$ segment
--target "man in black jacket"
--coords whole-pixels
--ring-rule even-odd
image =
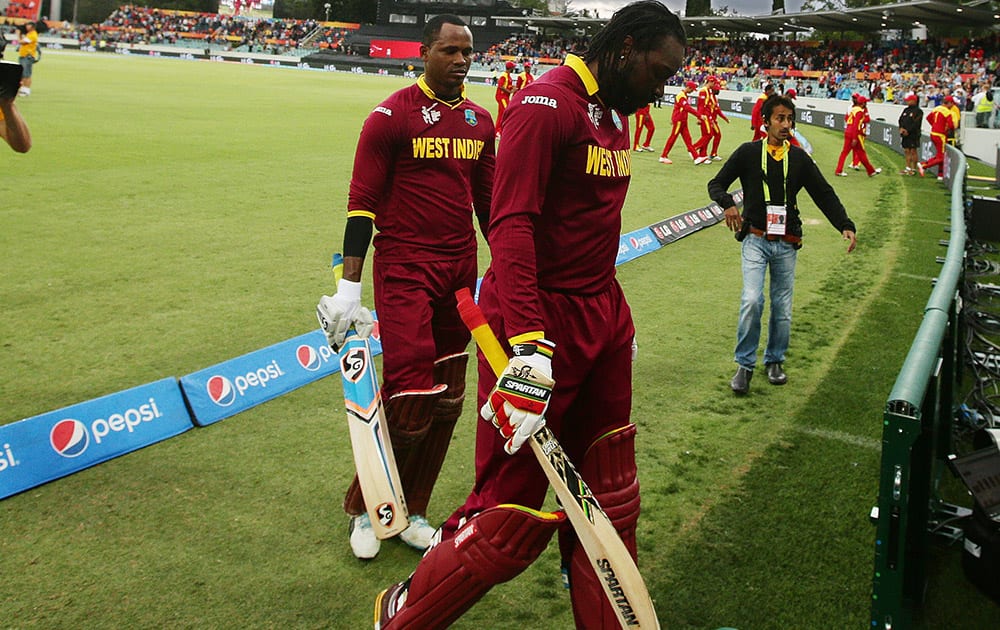
[[[748,393],[753,371],[756,365],[764,300],[764,277],[770,267],[770,310],[767,345],[763,356],[770,384],[779,385],[788,382],[783,367],[790,334],[795,262],[802,240],[802,226],[796,199],[798,192],[804,188],[829,221],[849,241],[848,254],[856,247],[856,228],[835,192],[808,153],[788,141],[795,118],[793,102],[785,96],[773,95],[764,102],[762,113],[767,132],[767,140],[744,143],[732,154],[719,172],[708,184],[709,196],[724,209],[726,224],[742,243],[743,287],[739,314],[735,360],[739,367],[730,384],[733,391],[740,396]],[[742,217],[727,189],[736,179],[740,180],[744,195],[744,209]]]
[[[918,158],[918,152],[923,114],[918,105],[918,97],[914,92],[908,92],[903,99],[907,106],[901,113],[898,120],[899,130],[906,166],[900,174],[909,175],[915,175]]]

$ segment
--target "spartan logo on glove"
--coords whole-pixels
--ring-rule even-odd
[[[534,385],[522,379],[535,380],[531,374],[531,366],[524,366],[518,371],[512,366],[512,370],[513,374],[504,376],[497,385],[497,389],[513,392],[525,397],[529,397],[539,402],[543,402],[547,400],[551,393],[551,389]]]

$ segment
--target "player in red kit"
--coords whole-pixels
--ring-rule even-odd
[[[523,65],[523,70],[517,77],[515,87],[516,91],[522,89],[534,81],[535,79],[531,72],[532,63],[526,61]]]
[[[689,102],[689,96],[697,90],[697,84],[693,81],[686,81],[683,88],[675,95],[675,101],[672,113],[672,126],[671,133],[665,145],[659,161],[666,164],[672,164],[669,154],[678,136],[682,138],[689,154],[694,160],[698,157],[688,127],[687,120],[689,115],[694,115],[696,119],[700,119],[698,112]]]
[[[344,237],[344,270],[335,295],[322,297],[316,311],[332,348],[341,346],[350,327],[365,336],[372,331],[371,313],[360,304],[363,262],[375,229],[372,279],[383,350],[383,395],[390,436],[410,514],[410,527],[399,535],[408,545],[425,550],[435,529],[426,522],[426,509],[464,399],[467,345],[471,336],[458,315],[454,291],[475,286],[477,275],[477,247],[473,213],[484,228],[490,214],[495,156],[494,128],[488,112],[465,97],[464,80],[471,65],[472,35],[465,23],[455,15],[441,14],[427,22],[420,50],[426,70],[416,83],[389,96],[366,119],[358,142],[348,200],[348,217]],[[356,477],[343,503],[351,518],[351,548],[358,558],[372,558],[379,552]]]
[[[695,164],[702,164],[722,159],[718,154],[718,150],[721,140],[721,130],[718,123],[720,117],[728,123],[728,119],[722,111],[718,104],[717,96],[721,89],[721,85],[717,76],[711,75],[706,79],[705,85],[698,91],[698,113],[701,118],[701,138],[694,144],[698,156],[695,160]],[[711,154],[709,147],[711,143]]]
[[[752,109],[751,116],[751,129],[753,133],[752,141],[759,141],[767,136],[761,111],[764,102],[769,97],[774,94],[774,85],[768,82],[764,87],[763,93],[759,95]]]
[[[630,423],[633,322],[615,273],[622,209],[630,180],[630,135],[626,117],[662,94],[664,82],[683,65],[686,38],[679,19],[657,0],[645,0],[622,7],[593,39],[583,58],[568,54],[564,65],[549,71],[513,98],[497,160],[495,188],[509,192],[497,198],[490,221],[491,264],[480,289],[480,304],[491,327],[514,355],[501,383],[519,378],[548,403],[540,409],[513,391],[494,387],[499,381],[480,352],[478,393],[484,422],[479,423],[476,441],[476,481],[470,496],[439,531],[440,539],[425,555],[410,578],[383,591],[376,600],[375,619],[379,630],[446,628],[495,585],[519,575],[545,548],[556,530],[578,628],[618,628],[617,617],[573,531],[563,527],[565,514],[539,512],[549,484],[529,448],[519,449],[527,437],[543,425],[552,430],[635,557],[639,499],[634,447],[635,426]]]
[[[866,105],[868,101],[866,97],[859,95],[855,97],[855,104],[848,112],[846,116],[846,124],[844,134],[844,143],[835,172],[836,176],[847,176],[843,171],[845,161],[848,154],[853,152],[855,157],[865,168],[870,177],[881,173],[881,169],[873,167],[864,148],[863,139],[867,132],[867,125],[870,120]]]
[[[508,61],[505,66],[505,70],[497,80],[497,84],[495,93],[495,97],[497,104],[497,114],[495,126],[499,137],[502,127],[502,122],[505,111],[509,104],[510,98],[515,89],[515,81],[511,71],[516,67],[514,62]]]
[[[646,151],[655,151],[650,146],[652,137],[655,130],[655,126],[650,113],[650,106],[647,105],[638,109],[635,114],[636,124],[634,135],[633,149],[637,152]],[[645,143],[640,146],[639,141],[644,128],[646,131]]]
[[[948,134],[955,129],[954,117],[949,106],[955,102],[951,96],[946,96],[941,105],[933,108],[926,118],[931,126],[930,136],[936,152],[934,156],[926,161],[917,163],[918,172],[923,178],[927,169],[938,166],[938,179],[943,179],[944,171],[944,148],[947,141]]]

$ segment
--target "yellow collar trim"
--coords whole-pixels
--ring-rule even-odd
[[[580,78],[587,92],[588,96],[593,96],[598,92],[599,86],[596,79],[591,72],[582,58],[572,54],[568,54],[564,63],[574,70]]]
[[[465,85],[463,84],[461,88],[461,94],[458,100],[450,102],[444,100],[437,96],[435,92],[428,86],[425,79],[425,75],[421,75],[417,80],[417,85],[428,98],[438,101],[452,109],[456,108],[464,103],[466,99],[466,94]]]

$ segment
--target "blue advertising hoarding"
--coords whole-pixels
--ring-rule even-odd
[[[331,349],[323,332],[318,329],[313,331],[253,352],[229,360],[181,377],[180,385],[189,403],[195,424],[202,426],[212,424],[322,378],[340,370],[337,356]],[[381,352],[377,323],[370,342],[373,357]]]
[[[193,426],[176,380],[172,377],[43,414],[0,427],[0,498],[12,495],[185,432]]]

